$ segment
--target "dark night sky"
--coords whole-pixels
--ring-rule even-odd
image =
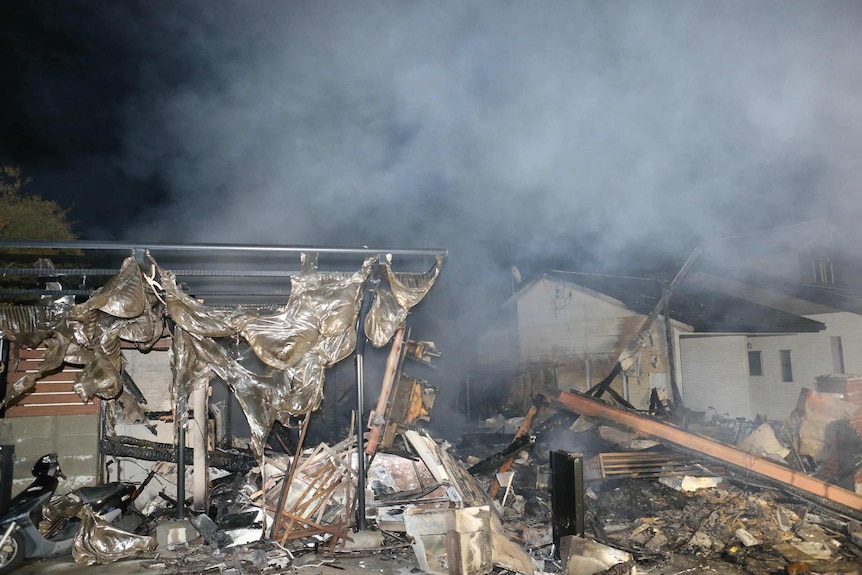
[[[0,161],[18,165],[34,180],[28,190],[68,205],[84,239],[146,241],[447,247],[451,254],[441,282],[481,294],[484,285],[504,285],[512,264],[528,269],[636,260],[680,261],[699,242],[831,214],[859,215],[859,163],[862,135],[861,4],[849,2],[587,2],[559,1],[434,2],[4,1],[0,5],[2,92],[0,110]]]

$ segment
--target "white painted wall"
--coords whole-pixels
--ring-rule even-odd
[[[123,354],[126,364],[126,371],[132,378],[147,400],[147,404],[143,407],[148,411],[167,411],[171,409],[170,387],[172,379],[172,374],[170,366],[170,353],[166,350],[152,350],[146,353],[142,353],[136,350],[123,350]]]
[[[728,414],[732,417],[753,417],[749,386],[748,366],[746,348],[746,337],[742,335],[704,336],[689,336],[681,335],[680,340],[681,385],[685,407],[697,411],[706,411],[711,407],[721,414]]]
[[[546,362],[580,358],[592,354],[614,354],[620,335],[620,322],[622,318],[637,315],[606,298],[590,295],[570,284],[543,279],[532,286],[518,300],[517,313],[520,344],[520,358],[522,362]]]
[[[750,376],[752,404],[755,413],[766,414],[769,419],[782,419],[789,415],[795,407],[802,388],[814,389],[817,376],[833,374],[833,357],[831,336],[841,336],[844,353],[845,372],[853,374],[862,373],[862,317],[848,312],[839,312],[807,316],[826,325],[827,329],[818,333],[763,337],[752,337],[748,339],[751,351],[762,351],[763,376]],[[793,382],[782,382],[780,358],[780,350],[791,350]]]
[[[763,376],[748,376],[751,391],[753,415],[761,414],[772,420],[781,420],[787,417],[795,407],[802,387],[813,388],[816,377],[831,372],[831,360],[829,338],[821,334],[799,334],[782,336],[748,337],[750,347],[746,349],[746,360],[748,351],[760,351],[762,356]],[[782,381],[780,350],[790,350],[793,380],[789,382]]]
[[[827,329],[821,333],[823,337],[840,336],[842,340],[844,355],[845,370],[847,374],[862,375],[862,316],[848,312],[833,313],[812,315],[806,317],[826,324]],[[818,375],[831,373],[831,350],[827,362],[828,370]]]

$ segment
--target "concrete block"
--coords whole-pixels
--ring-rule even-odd
[[[0,420],[0,443],[5,444],[15,444],[14,423],[14,418],[8,418]]]
[[[19,461],[27,460],[31,461],[30,466],[37,459],[43,455],[56,452],[57,447],[56,442],[56,436],[41,436],[19,437],[15,443],[15,449],[16,459]]]
[[[189,520],[171,520],[158,524],[156,531],[157,540],[159,549],[163,549],[172,550],[178,546],[189,542],[199,537],[199,533]]]
[[[344,541],[343,545],[345,549],[377,549],[383,546],[383,533],[379,531],[371,531],[365,530],[350,533],[349,535],[352,541]]]
[[[566,565],[566,575],[589,575],[600,572],[620,564],[630,564],[633,560],[632,556],[627,552],[606,546],[602,544],[575,536],[564,536],[561,540],[561,555]],[[631,573],[633,568],[630,568],[626,571],[617,571],[621,573]]]
[[[91,455],[98,452],[98,435],[58,435],[55,442],[58,455],[68,457],[82,455]]]
[[[80,455],[68,457],[60,454],[59,461],[61,468],[66,476],[70,478],[81,476],[98,476],[98,457],[95,452],[89,455]]]
[[[14,434],[18,437],[45,436],[54,436],[57,431],[57,424],[55,416],[31,416],[25,417],[10,418],[13,428]]]
[[[98,414],[81,414],[77,415],[69,415],[56,417],[56,427],[58,435],[71,435],[75,436],[86,435],[98,435],[98,430],[99,418]]]

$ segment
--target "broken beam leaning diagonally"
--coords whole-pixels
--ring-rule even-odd
[[[862,518],[862,496],[853,492],[795,471],[779,464],[707,438],[686,432],[673,426],[662,423],[653,419],[611,406],[601,401],[579,394],[555,390],[545,390],[542,394],[556,401],[564,408],[584,416],[594,417],[623,425],[635,431],[665,440],[689,450],[695,450],[711,458],[719,460],[765,478],[777,481],[792,489],[806,493],[840,506],[841,510],[857,519]]]

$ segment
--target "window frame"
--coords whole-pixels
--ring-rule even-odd
[[[781,368],[781,382],[794,382],[793,376],[792,361],[791,350],[786,349],[784,350],[779,350],[779,356]]]
[[[755,376],[753,377],[763,376],[764,374],[763,368],[762,351],[758,350],[748,350],[748,358],[749,376]],[[754,369],[755,365],[752,360],[756,357],[756,370]]]
[[[813,279],[815,284],[822,285],[835,285],[835,278],[833,265],[830,258],[812,259],[813,269]]]

